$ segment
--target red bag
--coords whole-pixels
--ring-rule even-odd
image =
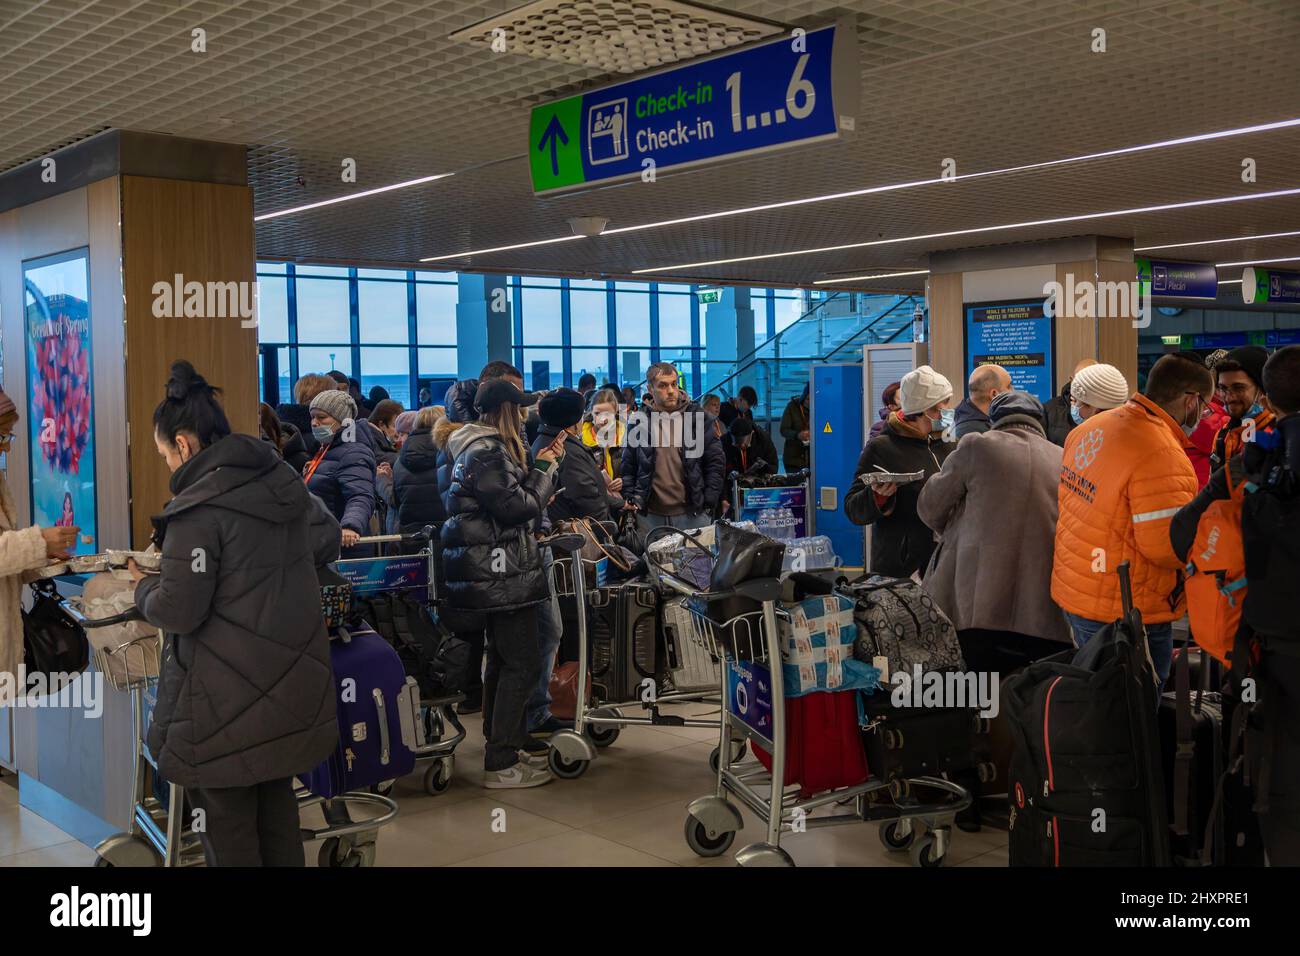
[[[802,798],[824,791],[861,784],[869,777],[860,731],[854,690],[831,692],[815,692],[785,699],[786,735],[787,742],[785,784],[799,783]],[[767,769],[771,771],[771,755],[755,745],[755,754]]]
[[[550,711],[554,717],[564,720],[573,720],[576,712],[578,664],[576,660],[556,665],[549,680],[549,693],[551,698]],[[588,674],[586,690],[589,696],[591,685],[590,674]]]

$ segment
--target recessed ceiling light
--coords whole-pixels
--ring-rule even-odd
[[[825,285],[839,283],[867,281],[871,280],[929,274],[929,269],[922,270],[855,276],[842,278],[815,280],[813,285]]]
[[[1291,189],[1156,205],[997,225],[860,242],[771,253],[633,270],[633,274],[646,274],[769,259],[790,256],[823,253],[917,241],[961,236],[1132,215],[1289,196],[1300,194],[1300,187]]]
[[[455,173],[443,173],[354,193],[304,205],[281,210],[253,217],[255,222],[276,218],[330,205],[351,201],[378,194],[414,186],[450,177]]]
[[[1224,244],[1243,241],[1295,236],[1300,235],[1300,230],[1274,233],[1229,237],[1218,239],[1147,246],[1135,247],[1135,252],[1218,244]]]
[[[1300,126],[1300,117],[1287,120],[1177,138],[1031,164],[960,174],[949,180],[938,177],[861,188],[833,193],[681,217],[606,230],[602,235],[609,236],[811,204],[840,200],[949,182],[954,182],[1029,171],[1187,144]],[[507,246],[436,256],[421,261],[435,261],[470,257],[520,246]],[[535,241],[535,245],[567,240],[569,235],[553,239]]]
[[[1249,265],[1266,264],[1278,262],[1289,262],[1300,261],[1300,256],[1293,256],[1291,257],[1281,257],[1265,258],[1231,262],[1216,263],[1216,267],[1248,266]]]

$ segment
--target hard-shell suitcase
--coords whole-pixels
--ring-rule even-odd
[[[656,646],[659,628],[660,598],[657,590],[644,581],[630,581],[608,589],[609,604],[593,609],[592,627],[589,631],[591,679],[594,697],[603,702],[626,702],[640,699],[642,680],[656,678]]]
[[[406,674],[398,654],[380,635],[366,625],[344,626],[331,630],[331,663],[338,689],[337,717],[341,739],[337,749],[327,760],[300,779],[315,794],[330,799],[341,793],[358,790],[412,773],[416,762],[412,748],[419,746],[422,723],[419,717],[419,684]]]
[[[1034,663],[1002,685],[1002,701],[1012,730],[1013,748],[1009,784],[1009,858],[1012,866],[1166,866],[1171,861],[1156,715],[1155,675],[1140,614],[1132,605],[1127,561],[1118,568],[1125,616],[1102,629],[1068,662],[1063,654]]]
[[[694,618],[682,599],[671,599],[664,602],[662,609],[662,622],[667,671],[677,692],[720,688],[719,663],[695,637],[706,625]]]
[[[787,740],[784,785],[799,783],[801,796],[862,784],[868,777],[868,759],[864,753],[859,732],[856,691],[818,692],[784,699]],[[772,766],[771,755],[755,744],[754,753],[770,772]]]

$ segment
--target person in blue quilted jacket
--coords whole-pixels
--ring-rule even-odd
[[[310,409],[313,436],[320,446],[304,468],[304,477],[311,492],[321,498],[342,528],[341,541],[343,558],[369,557],[373,554],[373,547],[357,544],[358,539],[369,533],[370,521],[376,502],[376,461],[374,451],[362,432],[368,425],[357,420],[357,405],[345,391],[324,391],[312,399]]]

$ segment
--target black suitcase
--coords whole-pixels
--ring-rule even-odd
[[[871,774],[883,780],[913,778],[921,776],[963,775],[989,760],[986,735],[988,724],[975,708],[893,707],[889,689],[883,688],[873,694],[862,698],[863,741]]]
[[[1184,647],[1174,661],[1175,691],[1164,693],[1159,712],[1163,771],[1169,816],[1171,852],[1174,864],[1193,866],[1258,866],[1264,864],[1263,845],[1256,818],[1252,810],[1253,796],[1240,766],[1230,773],[1231,740],[1230,699],[1208,690],[1217,667],[1201,653],[1199,690],[1192,694],[1192,655]]]
[[[593,696],[604,704],[641,700],[641,682],[647,678],[656,679],[657,643],[660,626],[660,596],[654,587],[643,581],[632,581],[605,589],[609,599],[601,606],[592,606],[591,627],[588,633],[590,644],[590,665]]]
[[[1068,661],[1063,654],[1034,663],[1002,685],[1002,697],[1012,734],[1013,748],[1009,781],[1009,859],[1012,866],[1166,866],[1171,862],[1156,710],[1156,681],[1139,612],[1132,605],[1127,561],[1118,567],[1125,616],[1104,628]]]

